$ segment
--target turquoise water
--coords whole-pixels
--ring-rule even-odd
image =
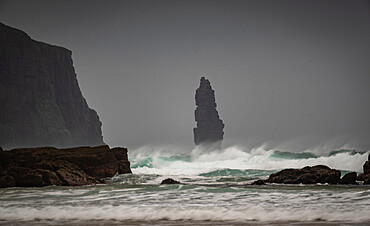
[[[323,223],[370,224],[370,186],[318,185],[281,185],[253,186],[248,184],[257,179],[264,179],[277,170],[289,167],[298,168],[307,165],[324,164],[344,171],[360,171],[368,153],[352,153],[344,151],[329,155],[319,155],[311,153],[296,154],[273,150],[267,151],[260,149],[246,151],[236,147],[231,147],[224,150],[204,153],[199,150],[194,150],[189,154],[175,154],[159,151],[134,151],[129,153],[133,174],[119,175],[108,179],[108,184],[78,187],[10,188],[0,189],[0,224],[13,224],[17,225],[30,224],[38,225],[73,224],[156,224],[194,224],[188,222],[196,222],[200,224],[262,224],[300,222],[311,224]],[[181,185],[160,185],[160,181],[169,177],[182,181]]]

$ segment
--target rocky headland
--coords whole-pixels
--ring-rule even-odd
[[[224,125],[223,121],[219,117],[218,112],[216,108],[215,96],[214,91],[211,86],[209,80],[204,77],[201,77],[200,84],[199,88],[196,90],[195,99],[196,102],[195,119],[197,126],[193,131],[194,133],[194,143],[197,145],[203,144],[218,143],[220,144],[223,139],[224,132],[223,131]]]
[[[131,173],[130,164],[128,160],[127,152],[126,148],[110,148],[106,145],[94,147],[82,147],[63,149],[58,149],[53,147],[31,148],[13,149],[9,151],[4,151],[0,150],[0,187],[38,187],[51,185],[66,186],[75,186],[105,183],[104,178],[111,177],[117,174]]]
[[[0,112],[0,146],[5,149],[21,147],[37,147],[50,146],[61,147],[96,146],[104,144],[101,129],[101,123],[97,114],[94,110],[89,108],[80,90],[71,56],[72,52],[68,49],[32,40],[27,34],[22,31],[0,23],[0,101],[1,105]]]

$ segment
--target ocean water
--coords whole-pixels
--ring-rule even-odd
[[[258,179],[265,179],[272,173],[284,168],[299,168],[309,165],[325,164],[330,167],[342,170],[342,174],[351,171],[361,172],[369,153],[363,153],[352,150],[342,150],[320,155],[308,152],[300,153],[292,153],[275,150],[265,150],[261,147],[248,151],[236,146],[217,151],[205,152],[199,147],[186,154],[175,154],[169,150],[143,148],[129,152],[133,174],[119,175],[109,179],[108,184],[78,187],[64,187],[52,186],[40,188],[8,188],[0,189],[0,225],[141,225],[159,224],[164,225],[230,225],[234,224],[259,225],[283,225],[287,224],[312,225],[328,224],[341,225],[370,225],[370,186],[336,185],[319,184],[315,185],[277,185],[253,186],[248,184]],[[160,185],[161,181],[169,177],[182,182],[182,184],[168,185]]]

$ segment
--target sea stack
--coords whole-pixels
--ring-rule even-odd
[[[210,145],[215,144],[219,148],[223,139],[224,131],[223,133],[224,123],[219,117],[218,111],[216,109],[217,106],[215,100],[215,96],[214,91],[211,86],[209,80],[204,77],[201,77],[200,84],[199,88],[196,90],[195,99],[196,105],[195,116],[195,120],[197,124],[196,128],[193,129],[194,135],[194,139],[195,145]]]
[[[101,131],[101,123],[96,112],[88,106],[80,90],[71,56],[72,52],[68,49],[32,40],[27,34],[22,31],[0,23],[0,145],[5,149],[20,147],[35,147],[46,146],[63,147],[86,146],[96,146],[104,144]]]

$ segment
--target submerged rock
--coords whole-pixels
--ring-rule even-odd
[[[70,50],[60,47],[32,40],[26,33],[0,23],[0,145],[5,149],[20,147],[29,147],[52,146],[58,147],[95,146],[104,144],[101,129],[102,125],[96,112],[88,106],[80,90],[73,64]]]
[[[161,182],[161,185],[166,184],[180,184],[180,182],[175,180],[171,178],[168,178],[164,180]]]
[[[219,117],[218,111],[216,110],[217,104],[216,106],[214,91],[210,85],[210,81],[202,77],[200,81],[200,86],[196,91],[195,100],[197,106],[195,112],[195,120],[197,123],[197,127],[193,129],[194,135],[194,143],[197,145],[213,143],[220,143],[223,139],[224,131],[223,133],[224,123]]]
[[[260,180],[255,181],[250,185],[265,185],[265,181],[260,179]]]
[[[22,187],[36,187],[52,185],[74,186],[105,183],[102,178],[111,177],[117,174],[131,173],[130,164],[127,157],[127,149],[123,148],[116,148],[110,149],[107,145],[95,147],[83,147],[64,149],[59,149],[52,147],[15,149],[8,151],[4,151],[0,152],[0,187],[11,187],[15,186]]]
[[[319,165],[311,167],[307,166],[301,169],[285,169],[279,172],[270,175],[266,182],[271,183],[297,184],[310,184],[323,183],[336,184],[339,182],[341,173],[339,170],[331,169],[329,167],[322,165]]]
[[[339,184],[359,184],[356,182],[357,178],[357,173],[355,172],[351,172],[346,174],[340,179]]]

